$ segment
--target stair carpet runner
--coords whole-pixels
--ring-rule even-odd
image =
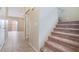
[[[48,35],[48,39],[45,43],[44,47],[39,50],[42,52],[79,52],[79,21],[67,21],[69,22],[65,21],[67,22],[58,22],[58,23],[54,29],[54,31],[50,33],[52,34],[49,36]]]

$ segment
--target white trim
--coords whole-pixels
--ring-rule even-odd
[[[35,52],[41,52],[39,51],[30,43],[28,43],[32,48],[34,51]]]

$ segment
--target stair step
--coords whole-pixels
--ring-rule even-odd
[[[72,46],[74,48],[79,48],[79,42],[78,42],[71,40],[68,39],[55,36],[50,36],[49,38],[53,40],[57,40],[56,41],[60,42],[60,45],[62,42],[62,46],[64,44],[71,47]]]
[[[58,24],[57,23],[56,28],[68,28],[79,29],[79,24]]]
[[[79,21],[64,21],[62,22],[58,22],[58,24],[79,24]]]
[[[64,35],[74,36],[79,38],[79,35],[77,34],[69,33],[57,31],[54,31],[54,34],[56,32],[57,33],[66,34]]]
[[[67,33],[79,34],[79,29],[75,29],[69,28],[55,28],[54,31],[66,32]]]
[[[79,39],[76,37],[67,35],[67,34],[58,33],[56,32],[52,32],[52,36],[55,36],[68,39],[74,41],[79,42]]]
[[[58,34],[68,35],[79,39],[79,35],[77,34],[68,33],[56,31],[54,31],[54,33],[60,33]],[[53,31],[52,33],[53,35]]]
[[[56,38],[51,38],[50,36],[49,41],[52,41],[64,46],[65,47],[73,50],[74,52],[78,52],[79,50],[79,48],[78,50],[79,46],[78,48],[66,42],[64,42],[60,40],[59,40]]]
[[[57,43],[53,41],[48,41],[45,43],[49,44],[51,48],[55,48],[62,51],[62,52],[66,52],[70,51],[70,52],[74,51],[74,50],[64,46]]]
[[[55,52],[64,52],[62,50],[58,49],[55,47],[47,43],[48,41],[45,42],[45,47],[46,47]]]
[[[73,28],[54,28],[57,29],[69,30],[79,31],[79,29]]]

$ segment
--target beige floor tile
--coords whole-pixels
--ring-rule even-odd
[[[6,39],[6,41],[2,49],[1,48],[1,52],[33,52],[33,49],[28,45],[27,41],[26,41],[24,36],[25,36],[23,32],[19,32],[13,31],[12,32],[8,32],[8,39]]]

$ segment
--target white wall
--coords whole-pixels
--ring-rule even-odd
[[[0,18],[5,18],[6,14],[6,8],[4,7],[0,7],[1,8],[0,11]]]
[[[42,7],[38,9],[40,9],[40,13],[39,26],[39,39],[40,49],[44,44],[45,42],[47,37],[48,37],[49,34],[53,29],[56,25],[58,21],[58,19],[57,8],[53,7],[44,7],[42,8]]]
[[[1,49],[5,41],[5,28],[4,30],[5,24],[5,20],[4,19],[0,19],[0,49]]]
[[[64,7],[60,8],[59,12],[60,11],[59,15],[62,15],[60,16],[62,21],[73,21],[78,20],[79,22],[79,7]]]
[[[24,8],[22,7],[9,7],[8,10],[8,16],[18,17],[22,17],[24,14]]]

